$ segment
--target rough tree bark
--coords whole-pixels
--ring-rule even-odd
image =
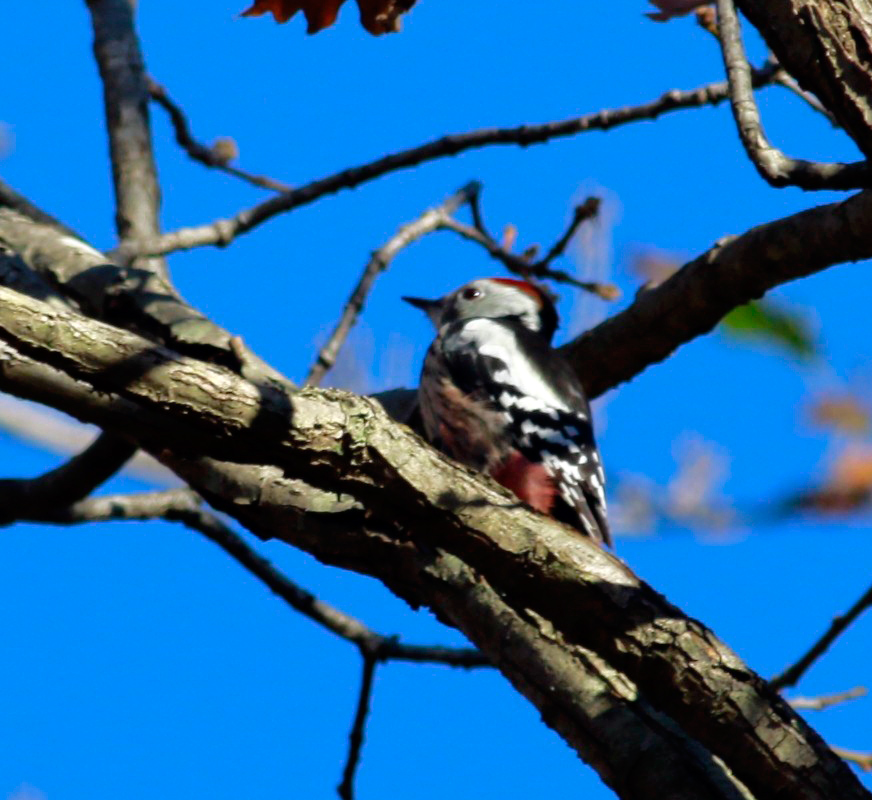
[[[384,412],[378,402],[338,391],[294,390],[273,369],[233,344],[233,338],[186,304],[161,273],[162,291],[143,293],[143,264],[118,265],[0,185],[0,388],[66,411],[152,453],[214,505],[263,538],[281,539],[332,564],[376,577],[414,606],[428,606],[446,623],[463,631],[622,798],[788,799],[869,798],[850,770],[764,680],[748,668],[702,624],[685,616],[610,554],[522,506],[500,486],[443,458]],[[626,380],[715,325],[731,309],[784,282],[844,261],[872,257],[872,194],[865,193],[780,220],[720,243],[620,313],[569,345],[566,352],[593,396]],[[868,5],[857,0],[740,0],[740,6],[763,33],[785,66],[820,97],[866,154],[872,149]],[[150,151],[142,68],[128,1],[90,0],[110,125],[124,107],[137,118],[133,138],[113,137],[113,162],[135,163],[123,150]],[[123,244],[157,235],[157,182],[119,172],[116,183],[130,187],[118,211]]]
[[[866,0],[736,0],[736,4],[758,29],[779,60],[804,88],[816,94],[866,156],[872,155],[872,7]]]
[[[699,623],[686,618],[612,557],[560,526],[518,506],[506,492],[426,448],[410,430],[391,421],[374,401],[335,391],[306,390],[289,395],[275,387],[252,384],[224,368],[187,358],[136,335],[4,288],[0,292],[1,386],[9,392],[47,403],[108,429],[131,435],[212,502],[261,536],[285,539],[325,561],[374,575],[415,605],[426,604],[473,640],[622,797],[806,797],[867,797],[850,771],[775,693]],[[20,257],[6,256],[5,281],[29,274]],[[82,258],[85,249],[70,247],[72,258]],[[33,244],[26,256],[38,262]]]

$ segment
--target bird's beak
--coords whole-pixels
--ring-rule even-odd
[[[413,306],[425,312],[432,322],[438,327],[443,304],[443,299],[427,299],[411,297],[402,297],[403,300]]]

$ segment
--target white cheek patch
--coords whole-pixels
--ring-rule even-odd
[[[482,355],[496,359],[504,365],[495,375],[503,383],[513,385],[525,398],[534,398],[542,403],[536,410],[544,410],[550,408],[566,411],[571,411],[565,400],[557,395],[553,390],[524,358],[518,356],[520,351],[513,333],[504,325],[491,319],[477,318],[467,322],[458,334],[460,341],[471,345]]]

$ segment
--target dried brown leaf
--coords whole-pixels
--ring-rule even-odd
[[[308,24],[307,32],[313,34],[333,24],[344,0],[256,0],[251,7],[242,12],[242,16],[255,16],[272,13],[276,21],[280,23],[288,22],[298,11],[303,11]],[[357,0],[362,26],[374,35],[400,31],[400,16],[414,5],[415,0]]]

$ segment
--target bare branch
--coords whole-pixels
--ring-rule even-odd
[[[377,633],[352,616],[329,605],[294,583],[248,545],[242,537],[235,533],[216,516],[200,508],[171,509],[164,515],[167,520],[180,522],[204,535],[220,547],[294,609],[333,633],[356,645],[363,655],[375,655],[381,661],[393,660],[436,663],[469,668],[490,666],[488,659],[475,649],[403,644],[396,635],[385,635]]]
[[[413,148],[397,152],[314,181],[238,213],[232,217],[193,227],[184,228],[164,234],[149,242],[123,248],[123,257],[139,255],[161,255],[202,246],[226,246],[234,239],[277,215],[311,203],[326,195],[345,189],[352,189],[363,183],[425,162],[492,145],[526,146],[596,130],[604,131],[624,124],[653,119],[672,111],[716,105],[728,98],[728,86],[726,81],[708,84],[692,90],[670,90],[649,103],[606,110],[566,120],[534,125],[522,125],[510,128],[489,128],[458,134],[449,134]],[[761,86],[772,82],[772,74],[761,72]]]
[[[563,254],[569,243],[581,224],[586,220],[595,218],[598,214],[601,203],[600,197],[589,197],[582,203],[575,207],[572,220],[564,233],[552,246],[539,263],[544,266],[550,264],[554,259]]]
[[[758,298],[777,285],[806,276],[836,264],[872,258],[872,192],[862,192],[839,203],[820,206],[752,229],[741,235],[723,239],[656,287],[638,292],[633,304],[561,348],[563,353],[574,367],[591,398],[595,397],[669,356],[680,346],[709,331],[732,309]]]
[[[90,426],[81,425],[48,407],[27,403],[10,396],[1,396],[0,401],[0,429],[32,445],[60,455],[67,456],[87,447],[99,431]],[[164,486],[178,484],[178,478],[168,469],[140,449],[121,469],[121,474],[127,474],[147,483]]]
[[[762,129],[759,111],[753,96],[751,70],[743,47],[738,17],[732,0],[717,0],[721,49],[729,81],[731,105],[741,140],[748,155],[762,177],[774,187],[795,186],[805,189],[857,189],[872,185],[872,172],[866,162],[844,163],[820,163],[790,158],[769,143]]]
[[[166,280],[147,269],[119,266],[108,261],[107,256],[77,237],[28,202],[0,181],[0,246],[5,245],[50,286],[94,317],[112,321],[166,343],[183,352],[195,352],[198,357],[224,364],[256,383],[271,383],[291,390],[294,386],[288,379],[241,344],[231,345],[232,336],[184,301]]]
[[[872,43],[872,25],[866,0],[840,0],[836,4],[819,0],[737,0],[736,4],[762,36],[779,61],[804,89],[811,91],[836,118],[841,126],[868,158],[872,153],[872,94],[870,90],[869,54]]]
[[[550,249],[544,258],[536,261],[529,260],[506,249],[488,232],[483,223],[480,210],[477,205],[474,217],[475,222],[473,226],[467,225],[448,215],[443,215],[438,228],[452,231],[464,238],[480,245],[495,259],[501,262],[510,272],[524,278],[532,278],[546,279],[572,286],[595,294],[603,299],[612,300],[619,296],[619,291],[611,284],[580,281],[565,271],[550,267],[550,261],[562,253],[571,237],[581,223],[595,215],[599,205],[598,199],[590,198],[575,210],[573,220],[567,230]]]
[[[856,687],[842,692],[832,694],[813,697],[809,697],[797,696],[789,699],[790,706],[798,710],[810,710],[821,711],[842,703],[868,695],[868,690],[864,687]]]
[[[373,655],[364,655],[363,659],[361,683],[353,724],[349,736],[349,749],[341,783],[336,790],[342,800],[353,800],[354,794],[354,780],[363,744],[366,719],[369,713],[374,675],[378,660]]]
[[[138,242],[148,241],[159,235],[160,192],[152,145],[143,59],[134,26],[135,1],[131,0],[87,0],[94,32],[94,52],[104,89],[104,102],[116,200],[116,225],[121,243],[128,243],[135,248]],[[158,259],[138,261],[137,266],[148,269],[168,283],[169,278],[165,261]]]
[[[789,74],[774,55],[770,55],[762,69],[751,66],[751,75],[754,86],[760,86],[761,73],[766,76],[765,83],[773,83],[789,90],[802,100],[813,110],[825,116],[834,127],[841,127],[839,123],[814,94],[803,89],[793,76]],[[713,6],[708,5],[695,11],[696,20],[700,27],[712,35],[716,40],[720,41],[720,33],[717,21],[717,15]]]
[[[618,290],[613,285],[579,281],[564,271],[551,268],[549,263],[563,253],[570,240],[581,224],[596,215],[600,202],[597,198],[589,198],[574,210],[573,218],[566,230],[550,249],[544,258],[531,262],[506,250],[490,235],[484,225],[480,208],[481,184],[473,181],[448,198],[441,204],[426,211],[414,221],[405,224],[381,247],[373,253],[326,344],[322,347],[306,379],[306,385],[317,386],[334,364],[339,351],[353,326],[378,275],[386,269],[400,250],[427,234],[440,230],[450,230],[482,246],[513,273],[525,278],[550,279],[592,292],[605,299],[613,299],[618,296]],[[470,206],[474,222],[472,227],[456,220],[452,215],[465,203]]]
[[[137,296],[131,305],[119,303],[127,314],[134,308],[147,314],[153,335],[155,322],[165,336],[171,326],[175,346],[184,342],[199,347],[219,345],[216,349],[227,352],[229,335],[182,301],[171,281],[166,263],[160,258],[139,258],[142,243],[160,236],[159,219],[160,195],[152,144],[148,107],[149,97],[143,60],[134,24],[135,0],[86,0],[91,13],[94,32],[94,51],[104,88],[104,100],[116,198],[116,225],[120,239],[118,251],[132,254],[124,263],[133,268],[114,283],[114,290]],[[291,388],[290,382],[249,351],[246,374],[254,380],[275,382]],[[99,305],[112,306],[110,290],[101,284],[97,292]]]
[[[478,195],[481,187],[476,181],[463,187],[437,206],[426,211],[415,220],[401,226],[390,239],[373,253],[343,310],[339,320],[324,346],[320,350],[315,362],[311,368],[305,382],[307,386],[318,386],[325,375],[334,365],[339,352],[363,307],[367,297],[379,275],[387,269],[391,262],[401,250],[427,234],[440,229],[444,217],[453,213]]]
[[[814,111],[823,115],[830,123],[833,127],[837,128],[841,127],[838,121],[820,101],[814,94],[803,89],[796,80],[780,66],[772,82],[790,91],[802,100]]]
[[[288,192],[293,190],[289,185],[265,176],[255,175],[230,165],[228,160],[216,152],[215,148],[203,144],[194,139],[191,133],[187,119],[180,106],[171,99],[165,88],[147,76],[147,86],[150,97],[168,113],[175,135],[177,143],[186,151],[190,158],[202,164],[243,180],[257,187],[279,192]]]
[[[398,635],[379,634],[352,616],[320,600],[314,595],[296,584],[247,544],[244,538],[233,531],[216,515],[201,507],[201,498],[189,489],[174,489],[144,493],[102,496],[73,503],[67,507],[33,507],[17,517],[24,520],[62,524],[77,524],[86,522],[163,520],[180,523],[200,533],[218,546],[292,608],[332,633],[355,645],[363,655],[375,655],[379,661],[394,660],[421,663],[433,663],[466,668],[487,667],[491,665],[487,658],[476,649],[404,644]]]
[[[0,480],[0,524],[6,524],[51,509],[65,507],[87,496],[113,476],[137,451],[137,446],[130,441],[109,433],[101,433],[89,447],[62,465],[38,477],[30,479],[10,479]]]
[[[845,614],[834,617],[828,629],[797,662],[776,676],[772,678],[770,682],[773,687],[778,690],[795,685],[816,660],[822,656],[830,646],[865,610],[872,606],[872,585],[866,591]]]
[[[522,506],[500,486],[445,459],[405,427],[391,422],[376,402],[334,390],[305,390],[292,396],[248,383],[227,370],[165,350],[133,334],[0,288],[0,388],[51,404],[109,428],[130,428],[200,493],[261,537],[283,538],[330,563],[374,575],[413,604],[428,604],[441,618],[461,629],[540,710],[545,718],[626,798],[738,798],[737,781],[747,787],[745,795],[854,800],[868,797],[856,779],[797,714],[710,631],[684,615],[598,546]],[[321,491],[320,506],[301,500],[296,479]],[[222,474],[207,469],[203,457],[223,460],[230,470]],[[336,509],[324,501],[329,493],[350,498]],[[172,457],[173,449],[197,456],[186,464]],[[644,735],[645,748],[626,747]]]

